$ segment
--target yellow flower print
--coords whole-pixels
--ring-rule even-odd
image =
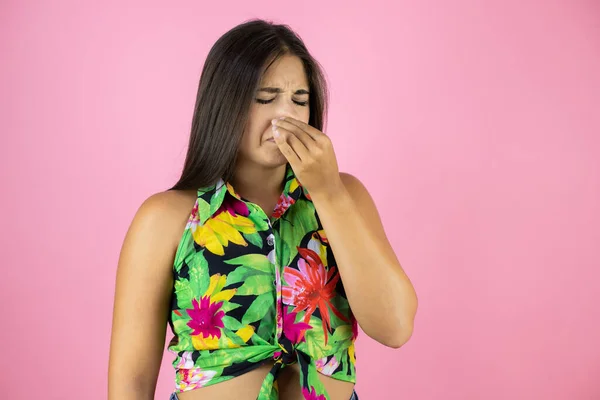
[[[250,325],[247,325],[242,328],[236,331],[236,333],[246,344],[248,341],[254,333],[254,327]],[[240,347],[236,345],[235,347]]]
[[[193,237],[196,242],[212,253],[218,255],[224,255],[224,247],[228,246],[229,242],[244,246],[248,245],[241,233],[251,234],[257,232],[255,224],[249,218],[243,215],[248,215],[247,211],[247,207],[242,201],[235,205],[231,205],[228,197],[223,203],[220,209],[216,212],[214,217],[210,218],[202,225],[197,227],[193,233]],[[245,206],[245,210],[239,210]]]
[[[238,289],[234,289],[222,290],[225,285],[227,280],[227,276],[218,273],[210,276],[209,286],[203,295],[204,296],[209,296],[212,303],[225,300],[225,301],[229,301],[233,297],[237,290]]]
[[[298,182],[297,178],[293,178],[291,182],[290,183],[289,192],[291,193],[295,191],[298,187],[299,186],[299,182]]]
[[[350,360],[350,361],[354,366],[356,362],[355,355],[355,347],[353,342],[348,348],[348,353]]]
[[[328,256],[327,258],[328,248],[324,243],[328,245],[328,241],[325,234],[325,231],[322,229],[312,233],[311,237],[306,247],[312,250],[319,255],[324,266],[328,268]]]
[[[212,350],[226,348],[237,348],[241,346],[234,342],[229,338],[223,335],[221,338],[211,337],[205,337],[201,334],[192,336],[192,343],[195,349],[200,350]],[[254,327],[250,325],[246,325],[235,332],[246,344],[254,333]]]

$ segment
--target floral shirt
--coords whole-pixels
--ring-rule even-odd
[[[284,189],[272,216],[268,217],[260,207],[238,195],[230,183],[221,179],[213,186],[199,189],[197,199],[176,252],[173,271],[174,282],[169,323],[174,335],[167,348],[177,356],[174,360],[176,391],[181,392],[219,383],[243,374],[267,362],[274,364],[257,394],[257,400],[278,399],[277,376],[282,368],[297,361],[300,367],[300,383],[305,399],[323,400],[330,398],[318,377],[319,373],[344,381],[355,382],[355,361],[354,342],[357,335],[357,325],[346,297],[334,256],[309,194],[296,178],[291,166],[287,163]]]

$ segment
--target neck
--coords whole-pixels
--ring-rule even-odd
[[[272,197],[279,197],[283,190],[283,182],[285,177],[286,165],[270,168],[254,164],[237,162],[233,178],[230,181],[230,183],[238,194],[244,198],[251,201],[265,199]]]

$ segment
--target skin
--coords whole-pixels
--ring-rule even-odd
[[[331,141],[324,133],[308,125],[310,107],[301,105],[309,100],[309,95],[296,93],[299,89],[310,90],[301,61],[295,56],[283,56],[265,72],[260,87],[278,88],[278,93],[257,92],[256,99],[273,100],[267,104],[253,103],[243,137],[232,184],[240,195],[258,205],[270,216],[283,189],[282,184],[286,162],[290,163],[300,181],[310,193],[336,258],[349,303],[363,331],[375,340],[389,347],[398,348],[411,338],[417,306],[417,299],[413,286],[400,265],[386,236],[374,201],[362,183],[355,176],[339,172]],[[170,295],[173,283],[171,273],[176,249],[196,198],[196,190],[163,192],[152,195],[139,208],[126,235],[118,262],[109,363],[109,400],[134,399],[153,399],[165,343]],[[254,370],[228,381],[178,394],[180,400],[202,400],[208,398],[254,400],[262,382],[271,367],[270,361]],[[301,400],[298,364],[283,368],[278,379],[281,400]],[[354,384],[319,375],[332,400],[348,400]]]

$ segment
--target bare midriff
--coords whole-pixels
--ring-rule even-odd
[[[255,400],[259,392],[263,381],[272,367],[271,363],[266,363],[244,374],[223,382],[183,392],[177,394],[180,400],[204,400],[209,399],[232,400]],[[279,400],[304,400],[301,390],[300,381],[300,372],[298,364],[291,364],[282,369],[277,379],[279,390]],[[350,400],[355,383],[335,379],[325,375],[319,374],[320,379],[328,393],[331,400]]]

